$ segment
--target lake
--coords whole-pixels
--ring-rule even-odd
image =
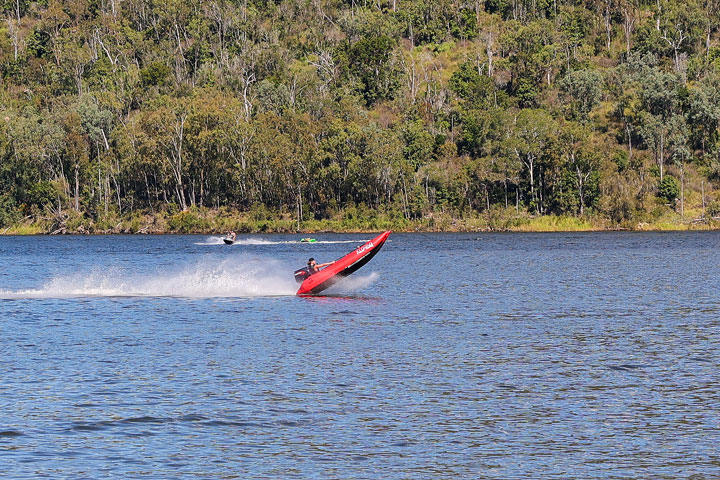
[[[239,243],[226,247],[219,236],[126,236],[0,237],[0,460],[5,478],[333,478],[337,479],[540,478],[716,478],[720,473],[720,233],[618,233],[542,234],[394,234],[371,262],[325,296],[299,298],[292,273],[311,256],[324,263],[347,253],[373,235],[317,234],[318,243],[300,243],[300,235],[238,235]]]

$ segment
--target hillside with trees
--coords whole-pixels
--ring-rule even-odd
[[[202,232],[231,228],[250,231],[401,229],[666,228],[717,228],[720,215],[720,0],[432,0],[42,0],[1,0],[0,43],[0,232]]]

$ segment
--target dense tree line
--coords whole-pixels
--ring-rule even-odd
[[[456,217],[501,211],[528,214],[594,215],[616,225],[654,217],[668,210],[684,215],[720,215],[715,190],[720,184],[720,1],[716,0],[432,0],[2,0],[0,34],[0,227],[38,216],[62,218],[68,212],[92,220],[141,212],[178,211],[201,207],[293,213],[300,220],[332,217],[355,205],[394,213],[412,221],[441,211]]]

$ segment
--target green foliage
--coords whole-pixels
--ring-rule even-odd
[[[537,84],[533,79],[523,76],[516,80],[513,92],[522,107],[530,108],[536,106],[537,104],[536,100],[539,93],[539,89]]]
[[[416,120],[405,123],[402,128],[402,135],[405,145],[404,151],[405,157],[411,166],[416,170],[422,165],[430,161],[435,147],[435,138],[429,133],[420,120]]]
[[[553,13],[553,2],[549,0],[534,1],[530,0],[511,1],[507,0],[487,0],[485,7],[489,13],[496,13],[501,15],[505,20],[516,19],[524,23],[533,20],[544,18],[549,18]]]
[[[405,7],[398,10],[394,15],[405,27],[403,34],[412,40],[417,45],[433,44],[438,45],[452,38],[463,40],[476,38],[477,32],[477,19],[474,9],[446,0],[440,0],[432,2],[408,2]]]
[[[685,172],[685,211],[699,211],[699,188],[716,192],[720,186],[720,58],[717,2],[612,2],[524,0],[382,2],[210,1],[151,3],[146,1],[114,2],[0,1],[4,17],[0,30],[0,225],[29,221],[46,228],[58,222],[49,210],[67,212],[66,227],[115,232],[118,222],[128,231],[201,231],[233,225],[248,230],[291,230],[300,224],[356,229],[393,225],[451,228],[464,218],[477,227],[521,228],[523,215],[574,215],[622,226],[661,221],[668,212],[652,196],[659,180],[658,195],[670,202],[676,197],[669,172]],[[228,213],[214,221],[209,210]]]
[[[665,175],[663,179],[660,183],[658,187],[658,196],[668,202],[674,202],[678,198],[680,191],[680,184],[678,180],[673,176],[669,175]]]
[[[28,37],[26,41],[26,51],[28,56],[40,59],[45,59],[49,57],[52,51],[51,40],[49,34],[42,30],[34,30]]]
[[[140,77],[141,81],[144,86],[154,86],[163,85],[167,81],[171,71],[169,66],[162,62],[154,62],[145,67],[140,70]]]
[[[261,111],[271,111],[277,113],[281,113],[286,109],[290,107],[291,102],[290,97],[290,93],[284,84],[277,85],[266,79],[259,83],[257,87],[257,91],[258,109]]]
[[[462,132],[458,144],[458,148],[461,153],[466,153],[474,157],[478,157],[486,155],[493,142],[502,130],[506,119],[501,109],[494,108],[486,110],[471,110],[463,112],[462,121]]]
[[[194,211],[182,211],[170,217],[168,222],[171,232],[178,233],[187,233],[208,231],[208,222]]]
[[[0,196],[0,227],[9,227],[19,221],[20,215],[13,197],[9,195],[5,194]]]
[[[707,207],[706,211],[708,216],[715,218],[716,217],[720,217],[720,202],[716,201],[712,201]]]
[[[469,62],[465,62],[461,66],[459,70],[453,74],[449,80],[449,88],[463,100],[465,109],[482,108],[486,108],[492,106],[504,106],[507,101],[507,96],[505,92],[500,91],[496,88],[492,79],[485,75],[481,75],[473,64]]]
[[[656,69],[651,69],[644,72],[639,78],[642,83],[640,94],[640,100],[642,101],[644,109],[649,113],[666,119],[680,111],[687,96],[687,92],[682,84],[682,80],[675,74],[662,72]]]
[[[347,52],[350,73],[356,77],[362,84],[361,93],[369,105],[382,100],[390,99],[394,96],[398,83],[397,74],[391,61],[391,53],[395,42],[389,36],[380,36],[362,39],[350,47]]]
[[[617,170],[621,173],[625,171],[629,168],[630,164],[629,160],[629,156],[626,150],[616,150],[613,155],[613,161],[616,165]]]
[[[700,149],[704,152],[707,151],[708,146],[717,141],[718,135],[718,129],[720,125],[720,75],[717,73],[712,73],[690,88],[689,93],[689,118],[692,131],[693,141],[695,149]]]
[[[670,50],[667,43],[662,38],[662,33],[650,22],[645,22],[640,25],[635,36],[635,40],[633,48],[634,51],[641,54],[646,54],[648,53],[660,56],[668,54]]]
[[[599,72],[590,70],[581,70],[568,73],[559,83],[559,88],[562,94],[569,100],[566,104],[566,109],[570,118],[574,118],[578,120],[587,120],[590,111],[600,102],[602,95],[602,77]]]

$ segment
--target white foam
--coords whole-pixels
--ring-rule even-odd
[[[201,242],[195,242],[195,245],[224,245],[223,237],[208,237],[208,238]]]
[[[317,240],[314,242],[303,242],[299,240],[295,240],[275,241],[262,238],[249,238],[239,238],[232,244],[226,246],[259,245],[273,245],[296,244],[305,244],[309,245],[316,244],[346,244],[344,243],[360,244],[364,243],[368,240]],[[195,245],[204,245],[208,246],[221,245],[225,245],[224,241],[224,237],[218,237],[209,237],[201,242],[196,242]]]
[[[155,275],[139,275],[116,270],[112,271],[97,271],[54,277],[41,288],[15,291],[0,291],[0,298],[8,299],[19,298],[62,298],[85,297],[177,297],[198,298],[221,297],[245,297],[295,295],[297,286],[292,276],[292,269],[274,260],[246,258],[242,259],[231,259],[215,262],[203,261],[177,272],[161,272]]]
[[[294,242],[280,241],[273,241],[260,238],[247,238],[243,239],[237,239],[234,245],[271,245],[280,244],[293,243]]]
[[[351,243],[360,245],[367,242],[369,240],[318,240],[315,242],[295,242],[298,243],[331,244],[340,244]]]
[[[247,238],[243,239],[237,238],[234,243],[226,246],[249,245],[269,245],[291,243],[298,243],[296,242],[288,242],[286,241],[282,242],[266,240],[261,238]],[[224,241],[224,237],[210,237],[201,242],[196,242],[195,245],[226,245]]]
[[[380,277],[378,273],[373,272],[368,275],[362,276],[356,274],[348,277],[346,277],[328,289],[325,293],[334,294],[343,294],[352,293],[365,288],[377,281]]]

